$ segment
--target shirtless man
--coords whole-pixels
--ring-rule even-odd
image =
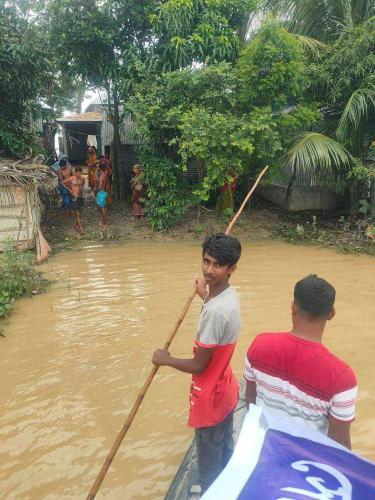
[[[109,180],[107,162],[103,161],[100,161],[98,171],[96,178],[96,184],[95,188],[96,196],[96,203],[98,207],[99,214],[100,232],[101,240],[104,236],[104,231],[107,231],[107,236],[109,239],[109,224],[107,212],[107,201],[108,193],[107,188]]]
[[[58,189],[61,195],[62,199],[62,207],[67,215],[70,216],[71,206],[71,195],[69,190],[64,183],[72,176],[72,167],[67,165],[66,159],[62,159],[59,163],[59,169],[57,170],[58,180]]]
[[[82,175],[82,167],[76,166],[74,175],[63,181],[63,185],[68,189],[71,195],[72,202],[71,205],[71,210],[75,219],[74,229],[82,235],[84,234],[81,217],[81,212],[84,206],[84,202],[83,189],[85,182],[85,180]]]

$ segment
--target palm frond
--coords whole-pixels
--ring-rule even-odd
[[[324,0],[264,0],[263,4],[266,11],[272,11],[285,20],[289,31],[324,40],[328,38],[328,36],[332,30],[332,23],[337,21],[337,16],[331,4],[337,2],[327,2]]]
[[[375,16],[375,2],[372,0],[357,0],[356,3],[354,11],[355,18],[358,22],[362,22],[374,16]]]
[[[375,86],[372,86],[368,88],[357,89],[351,96],[340,119],[336,134],[339,140],[345,140],[348,136],[349,131],[352,131],[356,132],[361,125],[367,118],[370,109],[375,107]]]
[[[309,173],[313,172],[319,178],[321,182],[331,187],[337,191],[341,191],[344,187],[346,175],[355,161],[351,154],[339,143],[329,137],[319,133],[313,132],[308,132],[303,134],[288,152],[284,161],[284,166],[289,168],[294,172]]]
[[[302,46],[304,51],[309,53],[314,57],[319,57],[320,53],[324,51],[328,50],[329,46],[326,44],[320,41],[310,37],[304,35],[298,34],[293,33],[293,36],[299,41]]]
[[[375,15],[375,7],[374,0],[278,0],[262,0],[261,7],[264,12],[272,12],[286,21],[289,31],[298,33],[322,40],[328,41],[337,38],[345,28],[350,28],[357,24],[365,21]]]

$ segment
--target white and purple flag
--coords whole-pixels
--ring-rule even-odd
[[[356,455],[321,433],[295,424],[289,420],[271,414],[259,407],[252,405],[245,418],[233,456],[224,470],[203,496],[201,500],[303,500],[307,499],[330,500],[375,500],[375,464]]]

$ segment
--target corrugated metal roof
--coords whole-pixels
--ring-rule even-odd
[[[102,122],[103,118],[103,113],[101,112],[85,112],[87,113],[78,114],[74,114],[59,118],[57,121],[60,122]]]

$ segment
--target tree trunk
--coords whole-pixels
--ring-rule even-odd
[[[353,9],[352,4],[354,2],[345,2],[341,4],[342,6],[342,12],[343,24],[344,24],[346,28],[351,29],[354,27]]]
[[[351,216],[353,216],[357,213],[358,209],[358,185],[356,181],[352,181],[349,186],[350,192],[350,210]]]
[[[241,25],[238,27],[237,32],[239,37],[242,42],[246,42],[248,32],[251,24],[253,11],[252,13],[252,11],[245,13],[244,19]]]
[[[85,88],[78,92],[77,105],[76,113],[81,114],[83,111],[82,107],[85,96],[85,90],[86,90]]]
[[[289,211],[293,185],[296,179],[296,168],[297,167],[293,166],[293,170],[292,175],[288,184],[286,192],[285,203],[285,207],[287,211]]]
[[[119,102],[117,88],[116,84],[114,84],[113,91],[113,125],[114,129],[113,142],[113,194],[115,199],[124,200],[125,198],[125,190],[124,177],[122,174],[120,167],[120,134],[119,129],[120,125],[119,108]]]
[[[203,161],[199,159],[196,160],[197,164],[198,184],[200,184],[203,176]],[[201,200],[200,197],[197,203],[197,209],[196,218],[197,224],[200,224],[201,218]]]

